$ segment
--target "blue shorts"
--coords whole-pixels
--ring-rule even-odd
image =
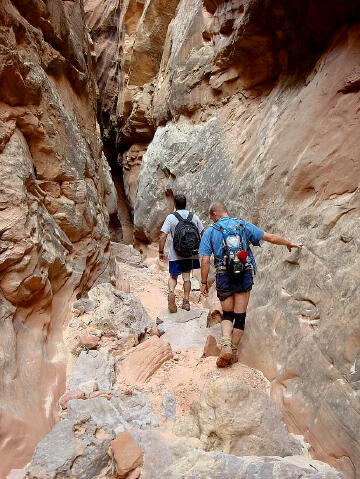
[[[253,274],[252,269],[246,269],[242,274],[241,272],[240,277],[235,279],[226,273],[216,273],[216,284],[217,296],[220,301],[223,301],[231,296],[236,293],[240,293],[247,292],[251,290],[253,285]]]
[[[170,275],[175,276],[177,276],[181,274],[181,273],[188,272],[194,269],[198,269],[200,268],[200,264],[199,259],[183,259],[181,260],[169,261],[169,271]]]

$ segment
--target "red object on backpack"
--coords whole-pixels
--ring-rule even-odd
[[[248,252],[241,250],[237,253],[237,255],[238,259],[243,263],[245,263],[247,259],[248,255]]]

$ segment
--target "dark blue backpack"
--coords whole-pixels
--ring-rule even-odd
[[[197,227],[192,221],[193,213],[189,212],[187,218],[183,218],[177,211],[172,214],[178,219],[178,224],[176,225],[173,237],[173,243],[174,249],[181,257],[186,258],[190,258],[190,257],[198,254],[198,250],[200,243],[200,235]]]

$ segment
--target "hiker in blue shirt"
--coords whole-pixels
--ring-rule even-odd
[[[225,367],[238,361],[238,345],[243,335],[248,302],[253,283],[253,275],[257,268],[255,260],[249,244],[260,247],[260,239],[278,245],[285,245],[290,252],[292,248],[299,248],[303,245],[293,243],[279,236],[265,232],[251,223],[229,217],[225,203],[217,202],[210,207],[210,219],[214,222],[205,232],[202,237],[199,252],[201,256],[201,292],[206,297],[208,293],[208,286],[207,281],[210,264],[210,258],[213,253],[216,272],[216,290],[223,309],[221,350],[217,362],[217,367]]]

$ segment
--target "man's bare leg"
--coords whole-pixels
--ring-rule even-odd
[[[190,310],[190,305],[189,300],[191,289],[190,271],[182,273],[183,281],[184,298],[183,300],[182,309],[189,310]]]
[[[231,360],[232,355],[231,344],[233,329],[233,324],[232,320],[223,319],[221,323],[222,332],[221,349],[220,354],[216,362],[218,367],[225,367],[229,365]],[[227,312],[233,312],[234,308],[234,297],[232,296],[220,302],[223,310],[223,314],[225,317]]]
[[[175,300],[175,293],[174,293],[177,282],[177,276],[170,275],[168,282],[168,286],[169,290],[168,295],[168,309],[170,313],[175,313],[177,312],[177,308]]]
[[[243,293],[238,293],[234,294],[234,313],[246,313],[250,295],[250,291]],[[238,361],[238,346],[244,334],[244,330],[234,327],[232,333],[232,349],[233,353],[232,362],[233,363]]]

